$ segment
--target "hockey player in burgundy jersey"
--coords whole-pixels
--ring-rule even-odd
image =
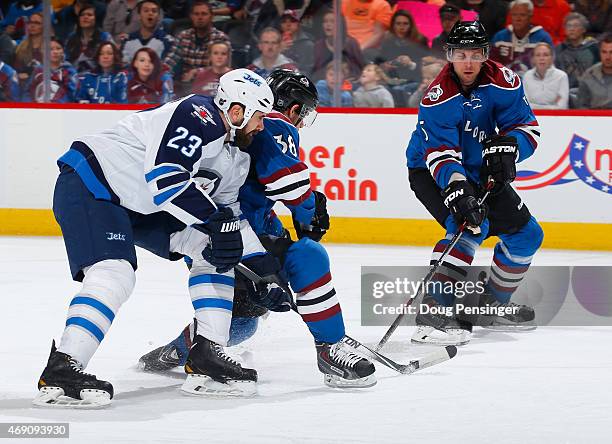
[[[418,122],[407,149],[410,185],[416,196],[446,231],[446,236],[437,243],[432,253],[432,264],[439,258],[460,224],[466,221],[468,228],[444,260],[432,282],[455,282],[465,278],[476,249],[487,237],[498,236],[500,241],[495,247],[493,261],[480,303],[488,306],[511,308],[515,315],[487,317],[486,321],[496,328],[521,329],[534,329],[534,312],[532,308],[511,303],[509,298],[519,285],[543,239],[542,229],[510,184],[516,177],[516,163],[528,159],[536,150],[540,134],[537,121],[524,94],[520,78],[509,69],[488,59],[489,43],[483,26],[478,22],[458,22],[449,35],[447,42],[447,57],[449,62],[427,90],[419,106]],[[453,317],[421,314],[417,318],[418,329],[411,339],[415,342],[427,342],[458,345],[470,341],[470,328]],[[425,295],[423,304],[453,306],[454,294],[431,292]],[[477,199],[492,178],[495,185],[484,206]]]
[[[264,130],[256,135],[247,150],[251,157],[250,173],[239,194],[241,209],[265,248],[277,258],[282,268],[276,279],[287,279],[296,296],[297,311],[308,327],[314,339],[318,365],[327,385],[335,387],[369,387],[376,383],[373,364],[350,350],[339,341],[346,334],[340,306],[332,280],[328,254],[319,242],[329,227],[325,195],[311,189],[308,167],[298,158],[299,128],[310,125],[316,117],[315,109],[318,103],[318,96],[313,84],[306,76],[292,71],[279,69],[273,72],[267,80],[275,96],[274,109],[264,120]],[[149,370],[165,370],[181,364],[194,326],[189,326],[174,341],[147,354],[140,359],[140,365]],[[290,210],[298,237],[298,241],[293,241],[272,208],[279,200]],[[277,311],[287,311],[291,308],[281,292],[275,293],[266,292],[268,308]],[[242,263],[250,267],[257,264],[257,255],[244,256]],[[266,274],[264,266],[261,277],[271,278],[275,271],[271,266]],[[236,327],[232,334],[244,337]],[[278,294],[278,300],[270,300],[270,295]]]

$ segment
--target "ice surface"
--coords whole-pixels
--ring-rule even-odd
[[[0,422],[70,421],[71,442],[238,442],[261,443],[291,442],[320,443],[464,443],[576,443],[609,442],[612,408],[612,328],[541,328],[532,333],[514,334],[475,330],[473,341],[451,361],[410,376],[399,376],[378,365],[379,385],[367,390],[338,391],[325,387],[316,366],[312,340],[296,313],[270,315],[254,338],[243,347],[245,359],[260,371],[259,395],[251,399],[227,400],[204,399],[185,396],[178,391],[184,375],[178,370],[170,376],[142,374],[133,367],[140,355],[176,336],[193,314],[186,288],[187,271],[181,263],[169,263],[139,250],[138,282],[133,296],[122,308],[106,338],[87,370],[114,383],[116,396],[110,409],[98,411],[43,410],[30,407],[37,381],[47,359],[51,338],[60,339],[68,302],[80,286],[70,280],[61,238],[0,238]],[[360,326],[360,265],[395,265],[428,263],[429,248],[354,246],[329,246],[333,275],[349,333],[364,342],[376,343],[386,328]],[[612,254],[605,252],[577,252],[541,251],[534,261],[540,265],[612,265]],[[385,350],[396,360],[404,362],[428,349],[409,345],[410,327],[401,327]],[[484,250],[477,255],[476,263],[488,264],[491,252]]]

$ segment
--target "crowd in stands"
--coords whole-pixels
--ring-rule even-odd
[[[264,77],[277,68],[298,69],[314,79],[322,106],[332,106],[334,85],[340,84],[342,107],[417,107],[426,89],[446,63],[444,45],[449,32],[458,20],[480,19],[491,39],[490,58],[516,71],[523,80],[526,95],[534,108],[560,109],[573,108],[612,109],[612,0],[341,0],[341,23],[336,23],[332,0],[51,0],[50,102],[103,103],[163,103],[189,93],[214,95],[220,76],[234,68],[248,67]],[[39,0],[0,1],[0,101],[44,102],[43,61],[43,2]],[[334,42],[340,41],[342,57],[339,73],[333,69]]]

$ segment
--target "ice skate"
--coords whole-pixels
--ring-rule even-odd
[[[419,312],[416,317],[417,329],[411,338],[411,342],[415,343],[439,345],[444,346],[451,345],[458,346],[467,344],[471,338],[471,324],[457,320],[454,316],[449,316],[445,314],[435,312],[423,313]],[[432,298],[424,298],[423,304],[433,307],[444,307]]]
[[[155,349],[142,356],[139,360],[137,365],[139,369],[146,372],[161,373],[167,372],[177,367],[184,365],[187,359],[191,345],[190,332],[190,326],[188,325],[177,338],[168,344]]]
[[[83,409],[90,408],[100,408],[109,405],[113,396],[113,387],[109,382],[100,380],[93,375],[83,372],[82,365],[70,356],[57,350],[53,341],[48,363],[38,382],[39,393],[33,401],[33,405],[38,407],[73,408]]]
[[[498,311],[503,309],[504,314],[482,314],[479,319],[479,324],[486,328],[493,330],[512,332],[530,331],[536,329],[535,318],[535,312],[532,307],[511,302],[503,303],[499,301],[491,293],[485,292],[481,298],[481,307],[484,308],[488,307]]]
[[[244,368],[237,362],[225,354],[223,347],[197,334],[194,340],[194,344],[189,353],[185,367],[187,378],[181,389],[188,394],[203,396],[228,397],[243,397],[255,395],[256,391],[257,373],[254,369]]]
[[[365,388],[374,386],[377,382],[375,375],[375,367],[370,361],[351,351],[350,348],[341,342],[338,342],[333,344],[317,342],[316,345],[318,369],[324,374],[324,382],[327,386],[337,388]]]

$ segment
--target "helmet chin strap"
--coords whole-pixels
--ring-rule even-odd
[[[245,116],[242,121],[241,125],[236,125],[232,123],[232,121],[229,116],[228,111],[229,110],[222,110],[223,114],[230,128],[230,140],[228,141],[233,142],[235,139],[236,131],[245,127],[248,121]]]

